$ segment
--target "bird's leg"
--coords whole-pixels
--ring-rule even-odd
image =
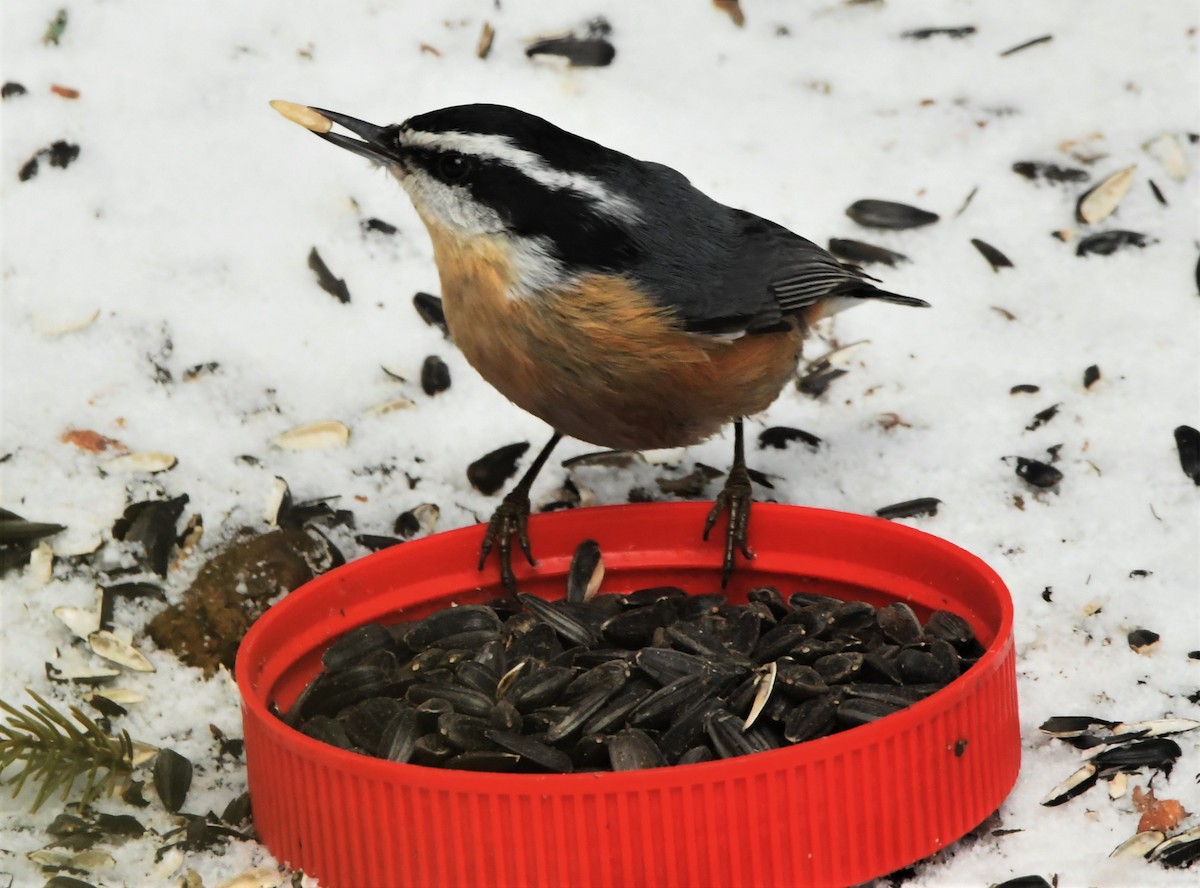
[[[534,564],[527,528],[531,505],[529,495],[532,484],[562,436],[556,431],[518,482],[506,496],[490,518],[482,545],[478,568],[482,570],[489,554],[495,545],[500,563],[501,581],[507,593],[515,599],[516,586],[511,564],[512,556],[512,536],[516,534],[521,550],[530,564]]]
[[[735,421],[734,459],[723,488],[718,494],[705,522],[703,539],[707,540],[710,532],[722,512],[728,510],[729,517],[726,535],[722,574],[722,587],[726,586],[733,570],[735,545],[746,559],[753,559],[754,555],[747,545],[747,538],[752,496],[751,482],[745,463],[743,422],[740,418]]]

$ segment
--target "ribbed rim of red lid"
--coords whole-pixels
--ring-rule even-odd
[[[940,538],[879,519],[801,507],[755,504],[750,539],[758,557],[739,566],[727,592],[736,601],[755,585],[773,582],[792,592],[800,578],[815,578],[822,591],[854,597],[908,601],[919,609],[945,608],[965,615],[988,650],[965,675],[927,699],[877,722],[807,743],[721,762],[611,774],[535,775],[483,774],[394,764],[332,748],[285,726],[266,709],[277,692],[284,707],[318,668],[320,651],[346,630],[373,620],[399,619],[401,610],[483,600],[497,594],[494,569],[474,571],[482,526],[448,532],[385,550],[321,576],[270,609],[243,640],[236,671],[243,702],[248,767],[257,830],[276,855],[332,884],[688,884],[771,884],[759,878],[777,874],[796,884],[855,884],[900,868],[955,840],[998,807],[1015,780],[1019,763],[1011,600],[1001,579],[979,559]],[[533,517],[529,526],[538,566],[516,568],[523,589],[560,598],[572,552],[589,535],[600,543],[607,571],[602,591],[625,590],[672,581],[694,592],[717,590],[720,543],[700,541],[704,502],[590,508]],[[583,808],[621,813],[612,830],[581,845],[562,821]],[[664,848],[650,845],[627,827],[648,817],[672,821]],[[754,853],[725,853],[701,864],[708,843],[739,837]],[[319,811],[297,807],[296,798],[318,799]],[[759,833],[783,829],[792,838],[786,843]],[[842,798],[811,798],[810,785]]]

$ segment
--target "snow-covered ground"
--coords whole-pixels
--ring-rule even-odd
[[[266,103],[282,97],[385,123],[446,105],[482,101],[512,104],[635,156],[672,164],[718,200],[754,211],[824,244],[832,237],[861,239],[905,253],[912,262],[870,268],[890,289],[930,300],[932,311],[876,306],[840,316],[807,353],[869,339],[818,401],[790,388],[748,428],[797,426],[823,438],[820,449],[751,450],[751,465],[773,476],[778,500],[863,513],[916,496],[942,499],[938,514],[911,522],[979,554],[1009,583],[1014,600],[1025,762],[993,834],[917,865],[908,886],[982,885],[1037,873],[1065,885],[1194,885],[1191,873],[1106,856],[1138,827],[1130,795],[1110,802],[1102,787],[1057,809],[1039,799],[1078,765],[1078,753],[1037,733],[1047,716],[1085,713],[1117,720],[1199,716],[1200,649],[1200,489],[1182,473],[1172,430],[1200,424],[1200,304],[1196,276],[1200,112],[1199,5],[1183,1],[1059,0],[778,3],[744,0],[744,28],[706,3],[359,0],[337,4],[73,2],[57,46],[42,39],[64,0],[5,4],[0,78],[26,87],[2,102],[1,506],[32,520],[61,523],[52,578],[27,567],[2,576],[0,698],[19,703],[27,686],[57,702],[79,702],[79,688],[49,683],[43,665],[74,644],[53,608],[91,605],[99,571],[133,563],[110,531],[129,501],[188,494],[185,516],[203,516],[203,541],[164,581],[176,602],[203,562],[245,525],[260,529],[274,476],[286,477],[296,500],[338,495],[362,533],[390,534],[396,514],[425,501],[440,505],[442,530],[483,519],[498,502],[467,485],[466,465],[504,443],[544,440],[549,429],[497,395],[411,306],[415,291],[439,292],[428,238],[402,192],[387,175],[284,122]],[[121,679],[148,698],[115,723],[140,741],[175,748],[200,766],[185,811],[218,811],[245,787],[240,762],[217,759],[210,724],[239,737],[238,696],[227,674],[206,679],[139,635],[157,602],[122,606],[119,617],[158,669]],[[252,842],[154,860],[160,834],[179,825],[155,803],[135,813],[153,832],[109,848],[116,862],[85,878],[98,885],[173,884],[190,867],[210,886],[271,858]],[[0,799],[0,885],[39,885],[45,878],[24,855],[50,841],[43,828],[62,807],[52,801],[30,817],[31,792]],[[612,66],[582,70],[525,58],[528,38],[575,27],[598,14],[611,21]],[[858,198],[899,200],[940,214],[937,224],[901,233],[862,229],[843,212]],[[133,450],[171,453],[179,464],[154,476],[104,467],[115,451],[93,454],[61,439],[68,430],[93,430]],[[1182,755],[1172,777],[1153,781],[1157,794],[1200,812],[1200,732],[1180,736]],[[1113,216],[1089,227],[1073,220],[1079,194],[1131,164],[1133,185]],[[288,452],[270,443],[284,429],[326,418],[344,421],[353,433],[346,448]],[[620,502],[659,470],[587,472],[599,502]],[[1154,241],[1107,255],[1076,256],[1080,236],[1119,227]],[[19,181],[25,162],[58,139],[80,146],[78,159]],[[1031,181],[1011,169],[1021,160],[1086,170],[1087,183]],[[319,289],[305,259],[314,246],[352,294],[346,305]],[[1040,491],[1016,476],[1015,457],[1052,460],[1064,480]],[[697,462],[726,467],[731,443],[719,438],[676,455],[681,473]],[[423,360],[434,353],[450,365],[451,389],[429,398],[418,384]],[[1181,180],[1142,146],[1168,133],[1190,169]],[[1162,635],[1150,653],[1134,653],[1125,637],[1139,627]],[[1015,266],[993,271],[970,239],[999,248]],[[902,37],[912,29],[970,25],[969,36]],[[535,487],[535,501],[563,483],[555,463]],[[484,21],[497,31],[489,58],[475,56]],[[403,396],[416,407],[379,414],[370,408]],[[362,230],[368,217],[397,226],[394,236]],[[1053,38],[1005,56],[1003,51],[1046,34]],[[567,441],[558,458],[595,449]],[[1035,428],[1034,415],[1055,404],[1058,412]]]

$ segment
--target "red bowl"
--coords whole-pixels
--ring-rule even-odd
[[[562,775],[492,774],[401,765],[340,750],[289,729],[267,709],[271,701],[284,710],[318,671],[323,650],[344,632],[367,622],[405,620],[453,602],[476,603],[499,595],[496,568],[475,571],[483,526],[447,532],[380,552],[325,574],[273,606],[246,634],[235,666],[243,710],[247,767],[256,831],[277,858],[331,886],[854,885],[902,868],[956,841],[997,809],[1014,784],[1021,763],[1010,596],[1000,578],[977,558],[942,539],[876,518],[773,504],[756,504],[750,537],[757,558],[738,565],[726,594],[738,603],[754,585],[777,584],[785,594],[802,589],[880,604],[905,600],[924,618],[933,609],[949,609],[967,618],[987,652],[966,673],[931,697],[871,724],[782,749],[716,762],[629,772]],[[584,537],[599,541],[606,569],[602,593],[674,583],[693,593],[719,591],[720,544],[699,538],[708,503],[671,503],[582,509],[532,517],[529,528],[538,565],[516,567],[520,588],[548,598],[562,598],[572,552]]]

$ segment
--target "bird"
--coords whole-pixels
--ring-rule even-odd
[[[322,138],[386,169],[405,190],[431,239],[450,336],[470,364],[507,399],[550,425],[554,433],[491,517],[481,546],[479,570],[496,549],[501,583],[514,596],[513,537],[530,565],[535,564],[527,528],[532,483],[564,435],[605,448],[636,451],[694,445],[734,424],[733,463],[703,525],[705,541],[722,514],[728,513],[721,572],[722,587],[730,580],[737,553],[750,560],[749,523],[753,492],[745,458],[743,419],[766,409],[795,374],[804,340],[819,320],[869,300],[925,308],[926,301],[880,289],[860,268],[840,262],[818,245],[761,216],[717,202],[668,165],[634,158],[510,106],[477,103],[452,106],[411,116],[400,124],[375,125],[339,112],[278,100],[271,107]]]

